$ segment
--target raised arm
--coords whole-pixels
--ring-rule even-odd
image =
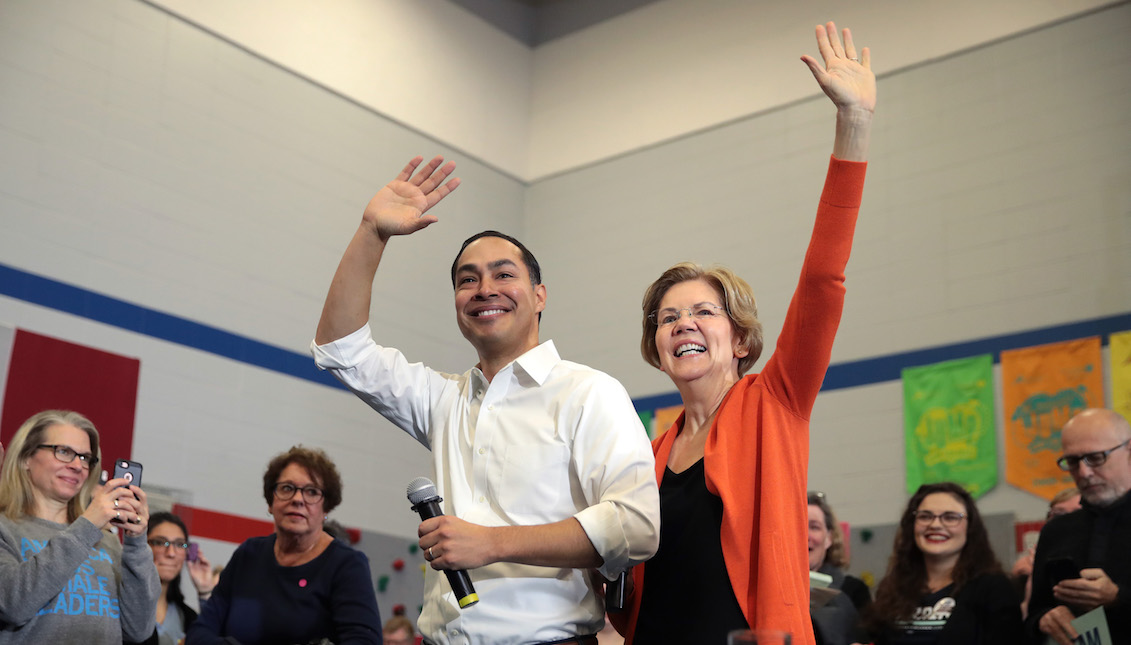
[[[413,175],[423,158],[418,156],[409,161],[399,175],[379,191],[367,205],[360,225],[342,257],[329,290],[315,336],[315,343],[323,344],[339,339],[359,329],[368,321],[373,280],[386,244],[392,236],[412,234],[439,220],[433,215],[426,215],[427,211],[458,187],[460,181],[457,177],[444,182],[455,168],[454,161],[443,165],[443,157],[437,156]]]
[[[831,22],[816,27],[816,38],[823,65],[810,56],[804,55],[800,58],[807,64],[821,88],[837,107],[836,137],[834,143],[833,156],[846,161],[866,161],[870,138],[871,124],[876,102],[876,81],[870,67],[870,50],[865,46],[858,54],[849,29],[843,29],[843,43],[838,36],[835,24]]]
[[[825,65],[808,56],[802,57],[821,87],[837,107],[837,126],[833,154],[797,289],[791,302],[774,352],[762,372],[762,382],[800,417],[808,418],[828,367],[833,343],[843,309],[845,270],[850,254],[856,218],[861,201],[872,118],[876,102],[875,78],[870,69],[870,51],[865,47],[858,57],[849,29],[843,31],[844,43],[838,38],[835,25],[830,22],[816,28],[817,42]]]

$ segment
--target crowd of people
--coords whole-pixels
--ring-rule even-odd
[[[540,341],[538,325],[548,299],[537,258],[518,239],[489,230],[465,240],[450,268],[458,328],[479,355],[477,364],[460,375],[434,371],[373,340],[369,317],[371,294],[384,250],[394,237],[414,234],[439,220],[429,211],[460,185],[452,163],[416,157],[370,201],[334,275],[312,345],[315,360],[379,413],[429,449],[446,513],[419,524],[419,546],[428,562],[419,627],[423,643],[594,645],[606,619],[606,584],[617,581],[625,603],[611,618],[629,644],[724,643],[732,630],[769,629],[790,632],[796,645],[867,643],[898,645],[1036,643],[1046,635],[1064,645],[1077,635],[1071,619],[1102,606],[1116,643],[1131,640],[1127,608],[1131,568],[1118,554],[1131,527],[1131,428],[1111,410],[1086,410],[1064,425],[1059,465],[1075,477],[1083,508],[1049,520],[1033,556],[1030,597],[1024,624],[1021,597],[995,557],[975,501],[960,485],[944,482],[921,486],[902,511],[887,572],[874,591],[846,572],[845,538],[824,494],[806,491],[810,416],[828,366],[844,303],[844,281],[863,189],[876,90],[868,48],[856,49],[851,33],[830,23],[815,29],[820,57],[801,57],[837,110],[832,155],[800,277],[774,349],[759,373],[748,373],[763,353],[762,328],[751,287],[727,268],[676,263],[644,291],[641,322],[643,359],[671,378],[685,410],[651,445],[624,387],[608,375],[561,358],[552,341]],[[272,534],[245,540],[217,578],[207,557],[192,548],[186,523],[171,513],[150,513],[144,490],[124,479],[98,480],[99,432],[77,412],[48,411],[31,417],[13,437],[0,474],[0,643],[123,642],[219,644],[416,642],[416,625],[398,616],[382,627],[367,558],[327,532],[327,515],[343,501],[338,468],[322,450],[297,446],[273,458],[264,471],[262,495],[275,526]],[[461,607],[444,572],[466,570],[483,602]],[[195,612],[181,593],[180,574],[186,567],[198,598]]]

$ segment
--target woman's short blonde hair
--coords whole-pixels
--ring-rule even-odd
[[[23,423],[10,442],[0,474],[0,512],[12,520],[17,520],[35,513],[34,487],[27,469],[23,466],[43,442],[47,429],[55,425],[72,425],[88,434],[92,455],[101,460],[98,431],[90,420],[77,412],[61,410],[47,410],[33,416]],[[77,495],[67,503],[68,522],[73,522],[85,511],[95,487],[100,484],[96,461],[91,467],[89,475]]]
[[[758,361],[763,349],[763,331],[761,322],[757,319],[757,306],[751,287],[731,270],[721,266],[703,267],[695,263],[686,262],[673,265],[646,289],[642,304],[643,311],[641,353],[646,362],[657,368],[661,367],[655,340],[658,325],[650,319],[649,315],[658,309],[664,296],[670,288],[683,282],[701,280],[709,284],[722,296],[723,302],[739,342],[739,346],[747,349],[748,353],[739,359],[738,373],[741,377]]]

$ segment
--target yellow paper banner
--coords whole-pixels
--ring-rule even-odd
[[[1066,421],[1082,409],[1103,406],[1103,372],[1099,337],[1084,339],[1001,352],[1002,379],[1006,432],[1006,480],[1013,485],[1047,499],[1074,483],[1071,476],[1057,467],[1055,461],[1061,453],[1061,428]]]
[[[1110,358],[1112,378],[1112,390],[1113,396],[1112,407],[1131,423],[1131,331],[1115,333],[1110,335]]]

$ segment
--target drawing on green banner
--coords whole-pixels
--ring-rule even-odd
[[[922,484],[943,481],[952,481],[964,486],[976,498],[993,488],[997,480],[997,458],[993,395],[992,355],[984,355],[903,370],[904,401],[905,450],[908,493],[912,493]]]

